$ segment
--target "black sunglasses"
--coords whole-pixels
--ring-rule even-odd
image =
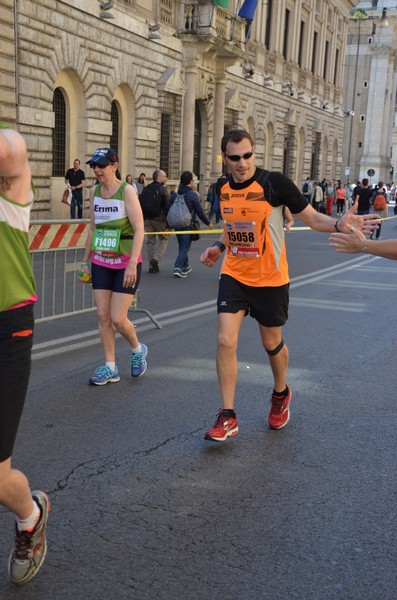
[[[115,164],[113,163],[109,163],[105,165],[103,165],[99,163],[95,162],[92,162],[89,164],[90,168],[95,169],[93,168],[98,167],[102,169],[106,168],[110,164]]]
[[[242,155],[227,155],[226,153],[226,157],[230,160],[234,162],[238,162],[242,159],[247,160],[251,158],[253,156],[254,152],[252,151],[250,152],[248,152]]]

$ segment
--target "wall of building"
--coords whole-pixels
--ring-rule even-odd
[[[34,0],[3,0],[0,10],[1,31],[0,80],[0,118],[16,126],[26,138],[36,187],[35,218],[67,217],[67,208],[59,203],[64,177],[52,175],[54,112],[53,105],[54,89],[61,89],[67,105],[67,133],[65,171],[77,157],[84,163],[96,147],[109,145],[112,128],[110,114],[113,101],[117,104],[119,115],[119,150],[122,174],[132,173],[135,178],[142,170],[149,175],[160,163],[160,135],[163,109],[172,102],[172,116],[169,169],[170,180],[177,180],[182,169],[195,167],[202,195],[210,182],[221,173],[220,140],[225,127],[244,127],[252,132],[259,165],[286,172],[299,186],[306,177],[339,177],[341,173],[344,119],[343,86],[343,61],[347,16],[353,2],[317,0],[300,1],[282,0],[273,3],[270,26],[271,36],[267,48],[266,27],[270,2],[259,2],[249,39],[245,40],[246,22],[235,16],[237,2],[232,0],[229,11],[207,2],[115,0],[111,9],[114,19],[101,18],[99,0]],[[151,39],[151,24],[159,24],[158,38]],[[287,10],[289,14],[288,44],[284,44]],[[314,31],[317,35],[317,49],[313,47]],[[329,52],[325,58],[325,42]]]

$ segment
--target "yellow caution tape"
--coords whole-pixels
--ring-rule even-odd
[[[145,232],[145,235],[163,235],[186,234],[198,234],[202,235],[211,234],[222,234],[224,231],[223,227],[219,229],[212,229],[186,230],[181,231],[173,230],[169,230],[158,232]],[[304,226],[292,226],[289,231],[291,232],[296,231],[316,231],[310,227]],[[382,221],[396,219],[397,215],[381,218],[379,219]]]
[[[222,229],[200,229],[196,230],[182,230],[184,231],[171,230],[151,232],[145,232],[145,235],[164,235],[185,234],[200,234],[198,235],[207,234],[220,234],[224,232],[224,230]]]

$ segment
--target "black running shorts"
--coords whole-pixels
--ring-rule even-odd
[[[255,287],[246,285],[240,282],[228,275],[221,275],[219,285],[217,305],[218,313],[236,313],[243,310],[252,317],[260,324],[265,327],[279,327],[284,325],[288,318],[289,292],[289,284],[277,287]]]
[[[120,293],[135,295],[137,289],[139,285],[142,267],[142,263],[137,263],[137,279],[134,285],[127,288],[123,287],[123,282],[125,269],[116,269],[92,263],[91,267],[92,283],[93,289],[102,290],[109,290]]]
[[[24,405],[30,374],[34,322],[33,313],[33,303],[23,307],[1,312],[0,317],[0,379],[1,383],[0,402],[0,463],[11,457]]]

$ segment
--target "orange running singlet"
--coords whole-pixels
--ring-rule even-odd
[[[231,188],[228,181],[221,189],[220,203],[227,249],[222,268],[222,274],[226,274],[247,285],[255,287],[275,287],[284,285],[289,282],[288,266],[285,247],[282,205],[275,207],[271,206],[265,199],[263,186],[254,180],[247,188],[236,190]]]

